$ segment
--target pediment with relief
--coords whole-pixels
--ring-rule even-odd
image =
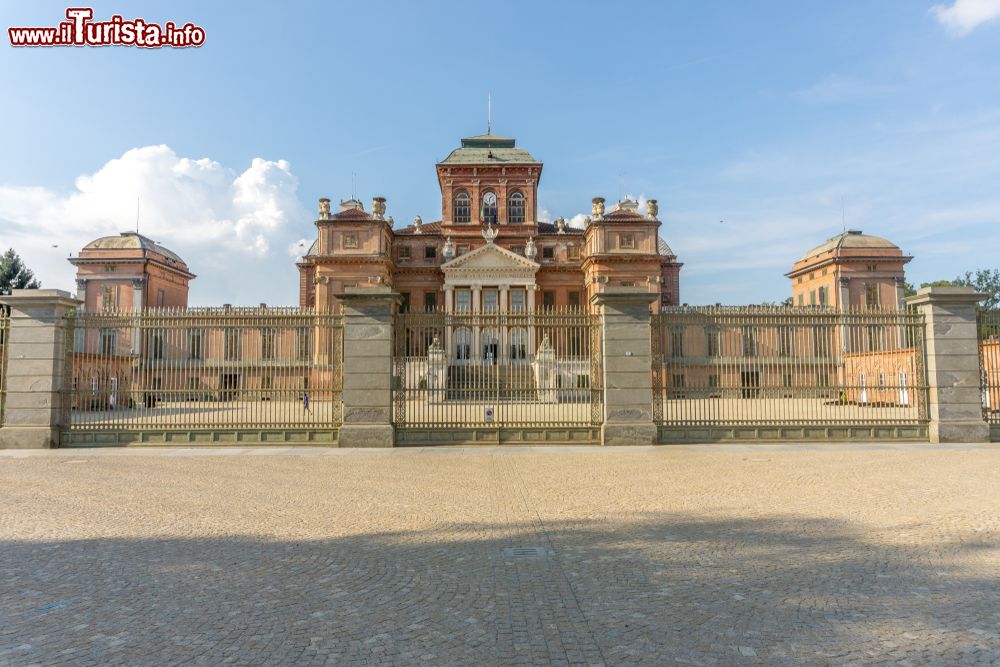
[[[457,257],[441,265],[443,272],[451,269],[508,270],[513,269],[535,271],[541,266],[533,261],[495,244],[488,243],[472,251]]]

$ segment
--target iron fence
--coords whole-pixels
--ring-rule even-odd
[[[790,425],[820,424],[835,425],[916,425],[927,421],[927,389],[923,316],[913,312],[861,310],[847,312],[829,309],[776,307],[674,307],[653,315],[652,345],[654,401],[654,420],[663,425]]]
[[[597,315],[568,309],[539,312],[415,312],[398,314],[395,319],[393,418],[397,427],[430,427],[547,426],[600,425],[603,407],[600,323]]]
[[[1000,310],[981,310],[978,314],[978,319],[981,388],[984,417],[990,424],[1000,425]]]
[[[6,401],[7,371],[7,352],[8,346],[7,342],[9,333],[10,325],[9,314],[4,307],[0,306],[0,426],[4,425],[4,413]]]
[[[99,312],[70,315],[64,422],[70,430],[157,430],[307,428],[337,427],[342,421],[342,316],[292,308],[226,308],[222,309],[158,309],[139,312]]]

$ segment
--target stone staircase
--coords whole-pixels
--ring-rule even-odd
[[[488,365],[484,366],[450,366],[448,370],[445,400],[480,401],[528,401],[533,402],[538,400],[534,374],[530,365],[516,366]]]

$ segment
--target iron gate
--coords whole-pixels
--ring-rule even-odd
[[[603,411],[600,327],[598,316],[578,310],[554,310],[542,312],[437,312],[403,313],[396,315],[393,367],[393,420],[397,429],[481,429],[600,426]]]

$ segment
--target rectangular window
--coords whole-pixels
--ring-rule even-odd
[[[721,332],[717,330],[711,330],[707,332],[707,355],[711,357],[716,357],[720,355],[721,341]]]
[[[581,305],[581,293],[578,291],[570,291],[568,294],[568,305],[572,308],[579,308]]]
[[[224,332],[224,360],[236,360],[239,356],[240,331],[235,328],[226,328]]]
[[[358,242],[356,234],[344,234],[343,239],[343,248],[348,249],[356,249],[358,246]]]
[[[684,354],[683,349],[683,329],[679,328],[674,328],[671,333],[671,356],[676,357],[683,357]]]
[[[189,332],[189,358],[196,360],[202,358],[203,350],[203,332],[199,329],[194,329]]]
[[[556,302],[555,291],[547,290],[543,292],[543,302],[542,304],[545,309],[551,309],[555,307],[555,300]]]
[[[821,287],[818,289],[819,305],[822,306],[827,306],[827,287]]]
[[[744,326],[742,329],[742,336],[743,356],[748,357],[752,357],[757,355],[757,344],[756,329],[752,326]]]
[[[151,359],[163,359],[164,357],[165,347],[164,332],[159,330],[154,330],[149,332],[149,336],[148,340],[149,344],[148,351]]]
[[[103,310],[113,310],[117,308],[118,296],[118,289],[114,286],[106,286],[103,291],[102,298],[102,302],[101,306]]]
[[[542,247],[542,255],[543,259],[554,259],[555,253],[554,254],[555,248],[550,246],[548,247]]]
[[[162,289],[158,289],[157,294],[157,306],[161,308],[165,306],[165,291]]]
[[[817,297],[816,290],[812,289],[814,290],[810,290],[809,295],[809,305],[811,306],[815,306],[817,301]]]
[[[719,379],[719,374],[711,374],[708,376],[709,386],[711,388],[717,388],[720,386]]]
[[[874,308],[879,306],[879,287],[878,283],[865,283],[865,305],[870,308]]]
[[[435,246],[425,246],[425,259],[435,259],[437,256],[437,250]]]
[[[618,235],[619,245],[619,249],[635,249],[635,239],[634,234],[627,234],[623,233]]]
[[[113,265],[104,266],[105,272],[116,272],[117,267]]]
[[[576,388],[581,389],[588,389],[590,386],[590,379],[589,375],[583,374],[576,374]]]
[[[804,304],[804,296],[801,292],[798,295],[798,306],[803,306]]]
[[[400,292],[401,301],[399,305],[399,313],[405,313],[409,312],[410,308],[410,292]]]
[[[111,329],[102,329],[100,332],[100,339],[99,343],[100,349],[100,354],[104,356],[110,356],[116,354],[116,341],[117,335],[115,330]]]
[[[482,289],[482,306],[484,312],[496,312],[498,309],[498,290],[491,288]]]
[[[455,291],[455,308],[456,312],[468,312],[471,307],[471,292],[467,289],[459,289]]]
[[[685,376],[682,374],[674,374],[672,377],[672,386],[675,388],[683,388],[685,385]]]
[[[510,302],[510,308],[512,312],[523,312],[526,308],[526,291],[522,289],[512,289],[509,294]]]
[[[569,245],[567,248],[567,255],[568,259],[573,260],[578,260],[580,257],[580,248],[575,245]]]
[[[275,357],[276,330],[272,328],[266,328],[261,330],[261,358],[265,360],[273,360]]]
[[[411,260],[411,247],[407,246],[400,246],[398,249],[398,258],[401,260]]]
[[[437,293],[433,292],[428,292],[424,294],[424,307],[425,311],[430,312],[436,311],[437,307]]]

